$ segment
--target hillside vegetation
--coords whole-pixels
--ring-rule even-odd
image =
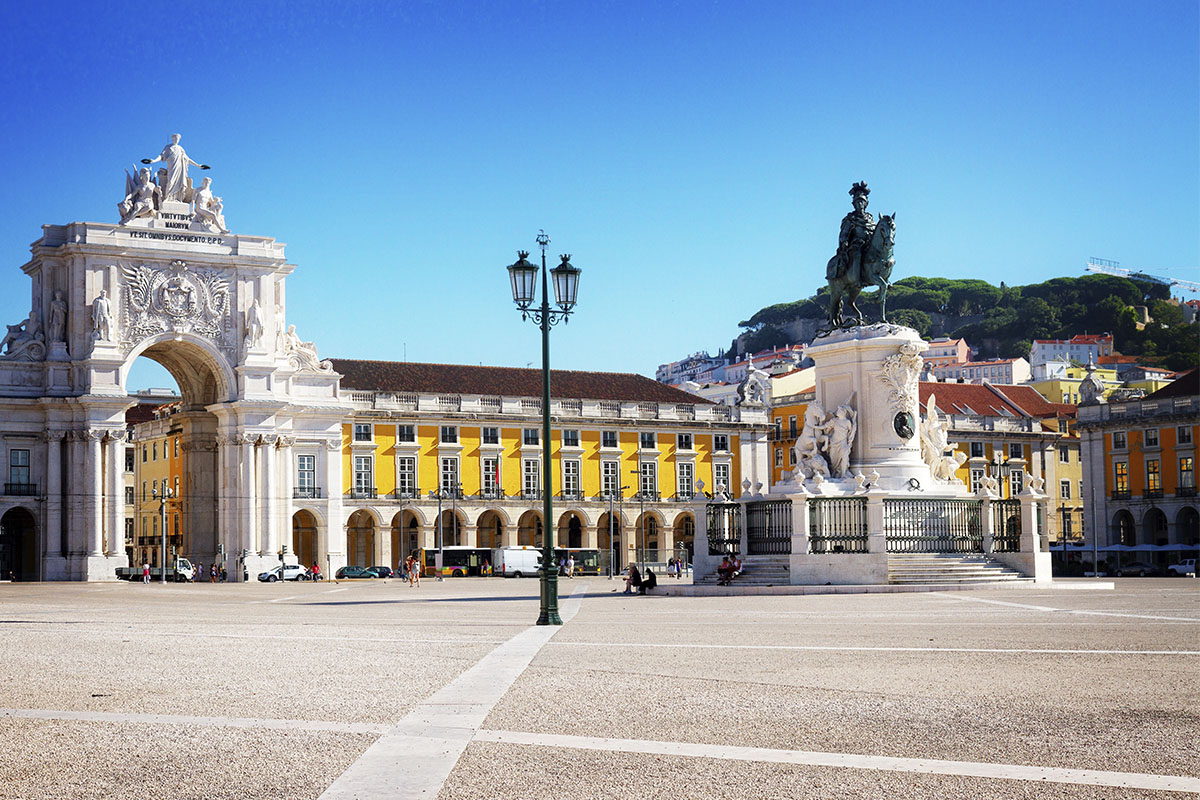
[[[910,277],[896,282],[888,292],[888,320],[911,326],[924,336],[963,337],[985,357],[1028,357],[1032,339],[1067,338],[1077,334],[1112,332],[1118,352],[1139,356],[1143,363],[1180,371],[1200,362],[1200,325],[1184,323],[1181,309],[1168,302],[1168,287],[1104,274],[1090,274],[1078,277],[1056,278],[1042,283],[1019,286],[993,285],[983,280]],[[805,299],[767,306],[739,324],[744,330],[741,348],[750,352],[793,342],[798,321],[824,319],[828,305],[828,287]],[[859,306],[869,318],[878,318],[874,291],[859,298]],[[1154,321],[1139,331],[1134,306],[1145,305]]]

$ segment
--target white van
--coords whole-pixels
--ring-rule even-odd
[[[493,548],[492,555],[493,574],[508,577],[537,577],[540,571],[542,551],[538,548],[527,546],[515,546],[509,547]]]

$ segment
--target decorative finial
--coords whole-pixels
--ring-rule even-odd
[[[870,190],[864,180],[853,184],[849,194],[853,196],[862,195],[866,196],[870,194]]]
[[[572,254],[561,254],[560,257],[562,264],[568,264]]]
[[[520,260],[525,260],[530,255],[529,251],[518,250],[518,255]]]

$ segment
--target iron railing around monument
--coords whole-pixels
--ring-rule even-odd
[[[993,528],[993,552],[1018,552],[1020,548],[1020,540],[1022,532],[1020,510],[1020,500],[996,500],[991,502],[991,508]]]
[[[981,500],[942,499],[920,500],[884,500],[884,526],[887,553],[967,553],[982,552]]]
[[[844,498],[815,498],[809,500],[809,545],[811,553],[868,553],[867,497],[849,497]]]
[[[741,528],[741,505],[737,503],[708,503],[706,507],[706,527],[710,555],[731,555],[739,552]]]
[[[747,521],[747,546],[749,555],[767,555],[790,554],[791,550],[792,520],[791,500],[765,500],[746,503]]]

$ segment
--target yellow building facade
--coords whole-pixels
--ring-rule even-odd
[[[166,560],[171,561],[171,547],[181,554],[187,551],[189,544],[181,513],[184,487],[184,454],[181,447],[182,429],[173,416],[177,406],[167,405],[155,410],[155,418],[133,426],[130,439],[133,452],[133,488],[131,566],[149,563],[153,568],[161,565],[163,510],[161,500],[164,490],[169,489],[172,495],[166,502],[165,514],[168,552]]]

